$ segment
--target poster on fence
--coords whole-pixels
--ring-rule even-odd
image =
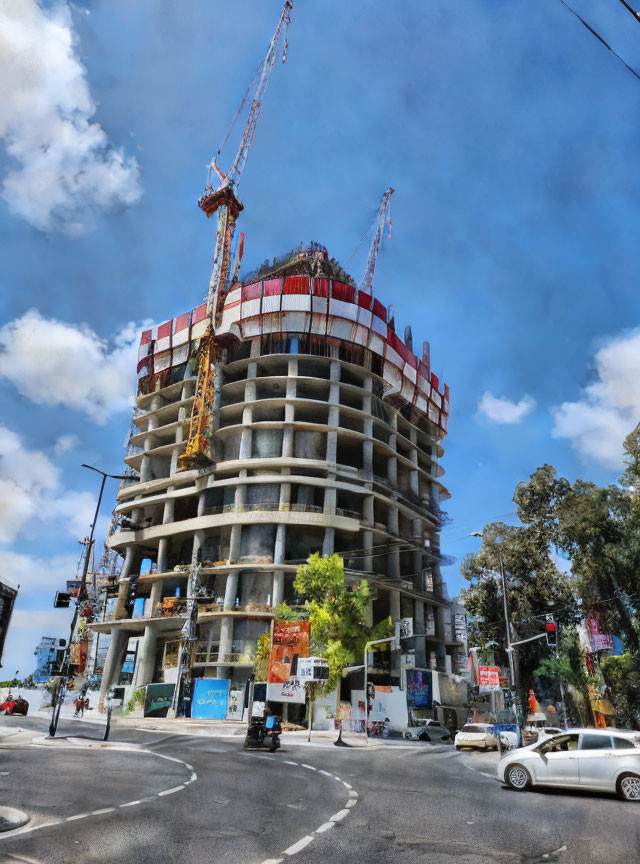
[[[267,700],[278,702],[290,702],[304,704],[306,695],[304,686],[297,676],[297,664],[299,658],[305,658],[309,656],[310,625],[308,621],[281,621],[274,622],[274,630],[272,648],[270,654],[267,682]]]

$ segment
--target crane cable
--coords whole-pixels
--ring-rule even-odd
[[[594,35],[629,71],[640,81],[640,74],[629,65],[605,40],[599,33],[584,20],[576,10],[572,8],[566,0],[561,0],[559,1]],[[627,7],[636,16],[631,7]]]
[[[636,11],[624,0],[618,0],[632,15],[640,24],[640,13]]]

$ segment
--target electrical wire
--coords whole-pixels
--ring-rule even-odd
[[[634,17],[636,21],[640,23],[640,13],[636,11],[624,0],[618,0],[630,13]]]
[[[598,32],[585,21],[576,10],[572,8],[566,0],[559,0],[584,26],[587,29],[621,62],[639,81],[640,79],[640,74],[631,67],[605,40]]]

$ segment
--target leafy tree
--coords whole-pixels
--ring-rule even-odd
[[[571,708],[571,701],[581,726],[593,725],[593,716],[589,696],[589,687],[595,683],[586,672],[584,652],[581,647],[577,631],[573,629],[567,629],[562,634],[560,639],[558,656],[552,655],[542,659],[539,667],[534,674],[539,678],[545,678],[563,685],[566,689],[565,698]]]
[[[636,730],[640,727],[640,673],[637,659],[627,652],[620,656],[607,658],[601,665],[603,676],[609,692],[610,697],[619,719]]]
[[[355,586],[344,586],[344,560],[337,554],[322,558],[319,553],[314,553],[306,562],[298,567],[293,585],[297,593],[305,598],[303,610],[311,625],[311,653],[327,658],[329,667],[329,677],[323,689],[326,693],[335,690],[341,678],[343,669],[348,666],[361,664],[366,643],[370,640],[390,636],[393,631],[389,618],[372,628],[367,624],[370,592],[367,582],[363,580]],[[285,618],[294,612],[301,613],[283,603],[276,615]]]
[[[576,621],[576,606],[569,577],[558,569],[552,557],[552,536],[539,503],[544,497],[535,484],[530,490],[518,490],[524,501],[522,507],[517,503],[522,526],[510,526],[503,523],[492,523],[484,527],[481,550],[462,559],[461,573],[471,585],[463,592],[466,608],[470,615],[479,617],[471,636],[475,644],[481,647],[490,642],[498,643],[495,654],[501,665],[508,665],[501,571],[503,567],[506,582],[512,642],[543,632],[546,614],[553,610],[558,621],[567,625]],[[533,674],[549,651],[544,640],[519,646],[514,655],[521,698],[533,684]]]

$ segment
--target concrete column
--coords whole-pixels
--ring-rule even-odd
[[[373,572],[373,532],[369,530],[363,530],[361,534],[363,544],[364,554],[362,561],[363,569],[368,572]]]
[[[363,469],[365,477],[371,477],[373,473],[373,421],[368,419],[364,421],[363,427],[363,431],[367,438],[363,442]]]
[[[240,555],[242,526],[239,524],[234,524],[231,529],[229,559],[232,562],[237,562]]]
[[[368,526],[373,526],[375,517],[374,516],[374,495],[368,495],[363,497],[362,512],[362,523]]]
[[[285,425],[283,432],[282,457],[286,458],[292,458],[294,451],[294,429],[293,425]],[[291,415],[293,415],[293,405],[285,405],[285,422],[292,424],[294,420],[293,416],[288,417],[288,409],[291,409]]]
[[[174,521],[175,505],[175,498],[167,498],[164,504],[163,517],[163,524],[168,524]],[[167,491],[173,491],[175,487],[170,486]]]
[[[149,482],[152,478],[151,463],[151,459],[148,455],[143,455],[141,462],[140,473],[140,483],[144,483]]]
[[[277,524],[276,535],[274,547],[274,564],[279,564],[283,563],[285,558],[286,538],[286,524]]]
[[[414,599],[414,634],[425,634],[425,625],[424,602],[420,600]],[[414,639],[415,649],[415,662],[417,667],[425,668],[427,664],[426,651],[426,644],[424,635],[418,636]]]
[[[414,578],[414,583],[418,586],[420,591],[424,591],[424,586],[422,578],[423,560],[423,556],[422,519],[412,519],[412,539],[416,547],[412,553],[413,569],[413,573],[417,575]]]
[[[205,511],[205,501],[206,503],[205,491],[204,490],[199,493],[198,497],[197,514],[198,517],[203,516]]]
[[[397,488],[398,483],[397,456],[389,456],[387,463],[387,478],[389,483],[392,488]],[[390,437],[390,444],[395,451],[396,446],[396,437],[393,433]]]
[[[164,537],[159,540],[157,559],[157,564],[158,572],[161,573],[167,572],[168,568],[168,545],[169,543],[168,538]]]
[[[233,571],[227,574],[225,587],[224,604],[224,610],[231,610],[234,608],[238,585],[238,571]]]
[[[178,461],[180,453],[180,447],[176,445],[172,450],[171,457],[169,472],[169,476],[173,476],[177,473],[178,469]]]
[[[157,635],[156,628],[152,625],[147,625],[145,629],[143,638],[140,643],[135,685],[137,687],[141,687],[145,686],[153,681],[157,643]]]
[[[253,412],[252,406],[246,406],[243,410],[243,416],[242,421],[243,425],[241,437],[239,456],[240,459],[251,459],[252,443],[252,428],[251,428]]]
[[[330,429],[327,433],[327,438],[326,461],[330,464],[335,465],[337,460],[337,429]],[[331,417],[330,417],[329,423],[331,426]],[[334,425],[337,425],[337,418]],[[330,410],[330,414],[331,416],[331,408]]]
[[[284,598],[285,576],[284,571],[277,571],[273,573],[272,596],[272,600],[271,605],[273,609],[282,603]]]
[[[204,543],[205,538],[204,531],[200,530],[194,533],[191,564],[194,566],[196,565],[199,559],[199,553]]]
[[[217,365],[215,370],[214,393],[213,418],[213,429],[218,430],[220,423],[220,414],[222,394],[222,388],[224,384],[224,376],[221,364]]]
[[[123,563],[119,579],[120,580],[128,579],[131,572],[136,552],[136,547],[132,545],[126,548],[124,564]]]
[[[331,515],[335,515],[337,498],[337,491],[335,487],[327,486],[325,489],[323,511],[326,514]]]
[[[160,579],[152,584],[150,595],[150,614],[153,615],[155,611],[156,606],[160,603],[162,596],[163,583]]]
[[[335,533],[335,529],[327,527],[325,530],[325,534],[323,544],[322,552],[322,556],[325,557],[332,555],[334,552]]]
[[[219,658],[232,653],[233,643],[233,618],[230,616],[225,616],[221,618]],[[228,677],[229,666],[217,666],[216,676],[220,679]]]
[[[393,622],[400,620],[402,616],[401,613],[400,592],[395,589],[390,589],[389,593],[390,605],[390,616]]]
[[[279,506],[282,508],[290,503],[291,491],[291,483],[287,482],[281,482],[280,489]]]
[[[118,627],[111,629],[111,637],[105,661],[101,682],[99,698],[99,711],[104,713],[104,703],[105,697],[109,689],[116,684],[125,654],[130,633]]]

